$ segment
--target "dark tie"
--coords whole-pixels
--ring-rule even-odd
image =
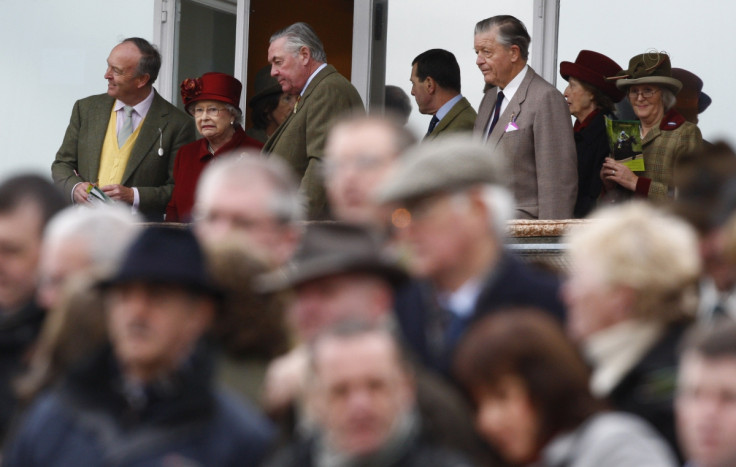
[[[434,114],[430,122],[426,136],[430,135],[439,121],[438,117],[435,115]]]
[[[500,110],[504,97],[503,91],[499,91],[497,95],[497,99],[494,112],[489,131],[487,132],[489,137],[495,126],[498,121],[500,114]]]

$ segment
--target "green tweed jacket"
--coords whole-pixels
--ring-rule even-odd
[[[654,201],[661,201],[674,197],[674,188],[673,179],[675,165],[680,156],[699,148],[702,144],[702,136],[698,127],[694,124],[686,121],[676,111],[672,110],[665,115],[660,126],[649,131],[642,141],[643,155],[645,167],[645,171],[636,173],[640,177],[635,191],[638,196],[645,196]]]
[[[436,138],[441,135],[445,135],[457,132],[472,132],[474,127],[477,114],[465,97],[462,97],[438,123],[430,134],[424,139],[428,141]]]
[[[123,175],[122,182],[124,186],[137,188],[140,196],[139,211],[152,220],[163,220],[163,215],[174,188],[173,167],[176,154],[181,146],[195,140],[196,131],[192,117],[175,107],[154,91],[154,99],[147,115],[141,124],[141,128]],[[75,103],[63,142],[51,167],[53,180],[64,192],[70,195],[75,184],[84,181],[96,182],[98,176],[101,152],[112,109],[115,99],[104,93],[79,100]],[[159,155],[159,148],[163,148],[163,155]]]
[[[363,102],[355,87],[332,66],[327,64],[311,81],[304,92],[293,113],[285,120],[268,140],[263,149],[264,154],[276,154],[282,157],[290,164],[301,181],[300,190],[308,204],[308,216],[313,219],[323,217],[326,209],[326,199],[321,172],[321,165],[327,133],[335,118],[344,117],[349,111],[364,113]]]

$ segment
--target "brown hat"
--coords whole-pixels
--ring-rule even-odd
[[[696,115],[706,110],[711,103],[711,99],[706,93],[702,92],[703,82],[697,75],[687,70],[680,68],[672,68],[672,77],[682,82],[683,88],[677,96],[677,102],[676,107],[681,114],[687,118],[686,113],[690,114],[694,113]]]
[[[682,83],[678,80],[672,77],[670,59],[666,53],[654,51],[638,55],[630,59],[628,69],[621,71],[614,76],[607,78],[614,81],[619,89],[625,89],[632,85],[643,84],[654,84],[663,86],[669,89],[676,95],[682,87]]]
[[[255,76],[254,85],[254,95],[249,98],[247,105],[251,108],[256,101],[264,97],[274,94],[281,94],[282,90],[281,86],[275,78],[270,75],[271,66],[267,65],[260,69]]]
[[[362,227],[341,222],[314,222],[307,226],[298,249],[290,264],[272,273],[262,276],[258,282],[257,288],[262,291],[271,291],[289,288],[317,279],[343,273],[366,272],[384,278],[389,284],[398,285],[408,279],[408,275],[398,264],[397,260],[383,253],[380,241],[377,236]]]
[[[502,166],[488,145],[472,139],[466,135],[458,134],[420,144],[409,150],[400,158],[398,167],[391,177],[381,185],[377,194],[378,201],[382,203],[399,202],[440,192],[458,190],[480,184],[491,184],[504,186],[505,179]]]
[[[606,76],[611,76],[621,71],[621,67],[614,61],[608,57],[597,52],[582,49],[579,53],[574,63],[564,61],[560,63],[560,73],[563,78],[569,82],[569,77],[574,77],[599,89],[615,102],[620,101],[625,95],[613,82],[606,80]]]
[[[232,76],[227,74],[216,72],[210,72],[202,75],[202,77],[193,79],[191,78],[185,79],[181,84],[181,90],[182,100],[187,110],[190,105],[198,101],[205,100],[213,100],[229,104],[240,110],[240,99],[242,88],[241,82]]]

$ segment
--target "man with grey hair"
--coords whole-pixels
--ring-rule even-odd
[[[118,205],[97,205],[68,207],[55,216],[49,223],[44,232],[39,263],[37,298],[40,305],[47,310],[52,309],[58,302],[65,283],[72,276],[83,273],[102,275],[109,273],[114,270],[128,245],[141,229],[141,218]]]
[[[332,66],[327,64],[323,44],[309,24],[299,22],[276,33],[271,37],[268,52],[268,60],[271,65],[271,75],[277,79],[283,92],[297,96],[297,101],[292,112],[265,144],[263,150],[265,154],[275,153],[285,158],[301,179],[300,191],[308,205],[308,214],[311,219],[326,216],[326,197],[321,175],[321,164],[327,132],[334,118],[349,112],[364,113],[363,102],[355,87]]]
[[[523,23],[513,16],[501,15],[482,20],[475,26],[474,47],[477,55],[476,64],[482,72],[488,88],[478,110],[474,133],[484,140],[509,168],[510,185],[517,202],[515,217],[529,219],[551,219],[572,218],[577,192],[577,158],[568,106],[562,94],[527,65],[529,44],[531,40]]]
[[[246,151],[222,156],[207,166],[198,183],[193,211],[194,228],[198,236],[204,243],[221,241],[225,236],[238,238],[250,245],[263,249],[275,265],[281,265],[288,261],[299,243],[300,235],[299,221],[303,220],[303,208],[297,182],[289,166],[279,157],[264,157],[259,153]]]
[[[409,267],[412,274],[419,279],[397,295],[395,307],[399,323],[408,342],[427,365],[447,375],[455,346],[468,327],[482,315],[502,307],[527,305],[541,307],[561,319],[565,312],[558,296],[559,279],[532,268],[503,250],[506,222],[513,212],[513,198],[503,184],[506,177],[497,158],[489,157],[487,145],[458,136],[450,136],[415,147],[403,156],[396,171],[379,190],[379,200],[396,208],[392,216],[399,240],[408,248]]]

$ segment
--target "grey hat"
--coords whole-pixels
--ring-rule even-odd
[[[379,238],[363,227],[339,222],[315,222],[307,225],[300,246],[290,264],[274,272],[261,276],[257,281],[256,287],[263,292],[286,289],[317,279],[343,273],[360,272],[373,274],[384,279],[393,286],[397,286],[408,279],[408,275],[398,264],[397,260],[383,253]]]
[[[497,154],[492,151],[489,146],[466,135],[454,135],[422,143],[409,150],[400,158],[398,170],[378,189],[377,200],[382,203],[402,201],[445,191],[452,191],[480,184],[503,184],[503,170]]]

